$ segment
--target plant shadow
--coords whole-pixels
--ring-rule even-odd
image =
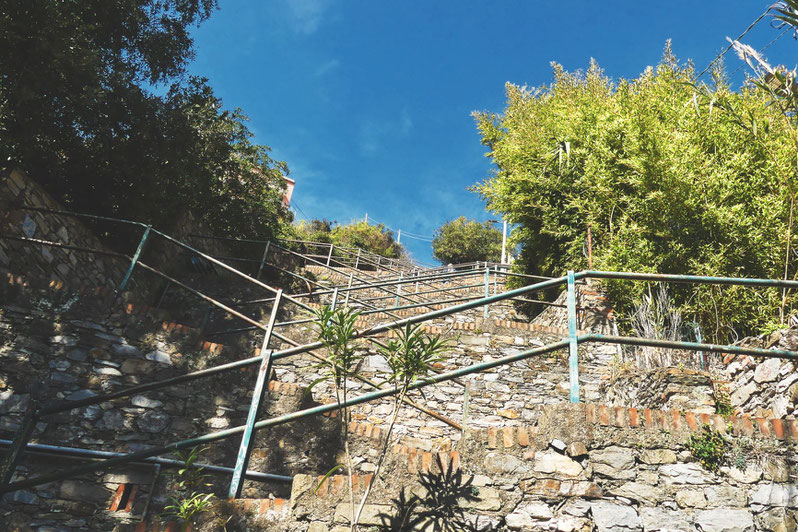
[[[452,462],[446,467],[438,456],[437,461],[439,472],[419,473],[420,495],[403,489],[397,498],[392,501],[394,508],[392,512],[379,514],[381,522],[376,528],[382,532],[403,532],[417,530],[440,532],[458,531],[479,532],[490,530],[491,525],[480,526],[478,516],[474,521],[465,513],[469,503],[479,500],[477,487],[472,485],[473,478],[464,481],[463,472],[459,469],[455,471]]]

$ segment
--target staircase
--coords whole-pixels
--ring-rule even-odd
[[[772,470],[708,471],[693,461],[683,446],[691,435],[701,434],[704,424],[756,442],[757,450],[778,456],[789,442],[798,441],[798,424],[777,419],[722,418],[703,413],[602,406],[602,388],[617,347],[591,343],[580,348],[580,381],[583,403],[569,404],[568,350],[555,351],[429,387],[411,397],[427,411],[403,404],[389,444],[386,459],[361,519],[362,529],[400,530],[399,521],[415,523],[413,530],[431,530],[446,523],[455,530],[731,530],[709,526],[730,519],[746,530],[795,521],[790,489],[794,457],[783,457]],[[69,402],[260,355],[262,331],[223,332],[243,325],[219,311],[210,312],[206,301],[171,288],[145,300],[91,286],[38,285],[17,274],[8,276],[0,306],[0,439],[13,439],[29,406],[37,401]],[[60,447],[26,454],[16,470],[14,481],[71,466],[79,450],[127,453],[245,424],[257,372],[257,364],[214,376],[50,416],[35,426],[31,443]],[[248,470],[274,475],[270,479],[245,480],[242,499],[225,500],[231,472],[212,472],[209,489],[219,500],[196,520],[194,530],[281,530],[343,532],[350,514],[348,476],[326,473],[343,461],[339,422],[334,412],[257,431]],[[0,522],[9,530],[177,530],[161,513],[175,487],[168,468],[149,463],[123,466],[13,492],[0,502]],[[483,269],[466,278],[424,279],[424,272],[361,271],[341,262],[325,266],[316,261],[297,273],[318,282],[302,301],[312,308],[334,302],[362,309],[359,330],[449,307],[443,300],[477,299],[505,291],[503,276]],[[562,298],[535,320],[525,320],[507,300],[424,321],[424,331],[449,338],[451,347],[438,371],[452,371],[550,344],[568,337]],[[326,382],[307,389],[319,377],[318,359],[306,353],[275,360],[260,420],[334,402],[334,392]],[[352,481],[356,504],[371,479],[385,438],[394,399],[390,397],[354,406],[349,430],[355,466]],[[264,323],[272,310],[270,301],[249,303],[265,296],[262,289],[210,273],[190,272],[180,279]],[[270,346],[277,352],[316,340],[307,314],[285,304],[278,316],[276,332],[289,341],[274,338]],[[579,305],[593,309],[582,314],[581,323],[587,332],[608,332],[608,302],[590,285],[581,287]],[[233,467],[240,435],[206,444],[200,462]],[[359,374],[373,382],[387,369],[371,343],[361,341],[367,355]],[[366,382],[352,382],[353,395],[373,390]],[[382,285],[344,294],[359,282]],[[372,337],[381,341],[394,334],[387,330]],[[765,490],[760,481],[779,488]]]

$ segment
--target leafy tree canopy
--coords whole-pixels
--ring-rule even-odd
[[[4,170],[19,166],[70,207],[82,211],[139,219],[163,226],[187,209],[202,215],[214,231],[240,236],[271,236],[289,215],[280,205],[282,174],[288,171],[284,164],[268,158],[268,147],[251,144],[245,116],[240,110],[225,111],[204,78],[184,78],[185,66],[193,56],[190,28],[208,18],[216,6],[215,0],[32,0],[23,2],[9,1],[0,2],[0,160]],[[151,88],[165,87],[164,95],[156,95]]]
[[[461,216],[444,224],[436,230],[432,244],[434,258],[444,264],[459,264],[478,261],[499,261],[501,257],[501,251],[502,233],[488,222],[481,223]]]
[[[567,269],[586,268],[584,249],[587,224],[592,226],[595,268],[607,270],[777,278],[785,276],[785,257],[789,278],[796,272],[795,256],[787,252],[788,240],[793,240],[793,189],[796,178],[796,147],[793,128],[764,92],[748,86],[736,93],[728,87],[720,70],[714,72],[714,84],[697,86],[692,66],[679,64],[667,46],[661,64],[642,73],[637,79],[614,81],[606,77],[594,61],[585,72],[570,73],[554,63],[554,83],[534,89],[507,84],[508,105],[503,114],[474,113],[482,139],[497,169],[494,174],[475,187],[491,209],[518,226],[513,235],[522,248],[518,264],[527,274],[560,275]],[[720,337],[731,327],[745,333],[772,319],[780,301],[775,291],[703,288],[689,297],[684,291],[680,298],[710,333]],[[610,285],[621,308],[637,294],[628,283],[622,286]]]
[[[348,224],[336,225],[336,221],[320,220],[303,221],[293,226],[296,238],[308,241],[330,243],[346,247],[362,249],[387,258],[399,258],[405,255],[404,249],[401,244],[395,241],[393,233],[382,224],[372,225],[365,221],[353,221]]]

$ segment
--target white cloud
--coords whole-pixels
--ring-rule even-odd
[[[382,147],[386,139],[407,137],[413,129],[413,121],[407,108],[404,108],[396,119],[389,119],[380,121],[368,120],[364,121],[361,126],[358,145],[360,149],[361,154],[365,156],[371,156],[377,153]]]
[[[286,4],[288,8],[291,26],[294,31],[306,35],[311,35],[317,31],[326,18],[327,11],[332,4],[330,0],[287,0]]]
[[[340,66],[340,61],[337,59],[332,59],[327,61],[318,67],[314,73],[314,77],[321,77],[339,68]]]

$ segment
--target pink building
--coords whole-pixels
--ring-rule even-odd
[[[284,181],[286,186],[285,191],[282,199],[283,203],[287,208],[290,204],[290,203],[295,184],[295,180],[292,179],[286,176],[283,176]]]

